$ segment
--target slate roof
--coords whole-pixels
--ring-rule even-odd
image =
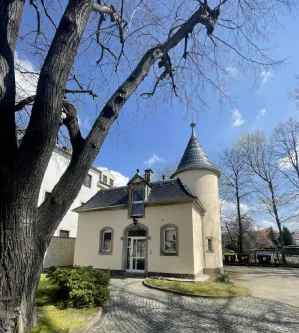
[[[182,158],[175,172],[171,177],[172,178],[178,173],[185,170],[196,169],[206,169],[214,171],[218,174],[220,174],[219,170],[212,165],[200,144],[194,132],[195,124],[191,124],[192,130],[192,134],[190,139],[188,143]]]
[[[179,178],[173,180],[161,181],[151,183],[152,187],[149,195],[144,205],[159,204],[175,202],[183,202],[196,200],[199,205],[204,209],[203,205],[199,201],[197,197],[192,195],[188,188],[183,184]],[[122,206],[126,207],[128,204],[129,190],[128,186],[123,186],[125,187],[121,187],[110,189],[102,189],[98,192],[88,201],[83,205],[73,210],[77,212]]]

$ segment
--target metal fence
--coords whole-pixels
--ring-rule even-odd
[[[255,250],[243,251],[242,254],[250,256],[249,257],[249,264],[252,265],[259,265],[258,255],[261,254],[267,254],[271,256],[271,260],[270,263],[273,264],[275,263],[275,259],[279,259],[280,263],[282,262],[282,255],[280,250],[274,249],[270,249],[272,250]],[[297,254],[290,253],[290,251],[286,251],[286,260],[289,266],[299,267],[299,254],[295,253]],[[238,260],[238,253],[240,256],[240,253],[235,252],[236,258],[234,265],[239,265],[240,263]],[[226,264],[225,260],[224,263]]]

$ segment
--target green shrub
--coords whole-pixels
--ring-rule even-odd
[[[79,308],[101,306],[109,297],[109,293],[108,286],[110,278],[110,272],[96,269],[89,267],[83,267],[79,266],[71,269],[51,267],[48,272],[47,276],[50,281],[57,286],[56,299],[61,302],[62,307],[70,307]]]
[[[219,274],[215,279],[216,282],[225,283],[225,284],[229,284],[233,283],[231,282],[229,274],[225,272],[226,273]]]

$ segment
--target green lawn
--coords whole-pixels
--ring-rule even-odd
[[[241,274],[239,272],[227,271],[225,269],[225,273],[229,273],[228,274],[231,279],[235,278]]]
[[[42,273],[36,297],[36,302],[38,317],[39,318],[37,326],[30,333],[60,333],[73,332],[75,328],[83,327],[94,316],[98,310],[98,308],[82,309],[60,309],[55,305],[57,305],[53,299],[53,291],[55,291],[55,287],[48,281],[45,274]]]
[[[212,278],[204,282],[185,282],[177,281],[163,280],[147,278],[145,281],[148,284],[153,286],[163,288],[172,291],[176,291],[201,296],[238,296],[246,294],[248,291],[248,289],[244,287],[233,285],[235,284],[228,284],[217,282]]]

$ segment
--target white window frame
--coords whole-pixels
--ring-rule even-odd
[[[83,185],[88,188],[91,188],[92,186],[92,175],[88,174],[87,173],[84,179]],[[89,178],[89,185],[88,185],[85,183],[87,178],[88,180]]]
[[[113,238],[113,234],[112,229],[107,229],[102,232],[101,247],[101,252],[112,252],[112,246]],[[107,234],[110,233],[111,235],[111,249],[109,250],[105,250],[104,247],[105,234]]]
[[[164,253],[169,254],[167,253],[173,254],[177,254],[177,231],[175,227],[166,227],[163,231],[163,249]],[[166,244],[166,231],[170,231],[170,230],[175,232],[175,240],[169,241],[167,241],[167,242],[171,242],[175,243],[175,250],[173,251],[166,250],[166,246],[165,246]]]
[[[107,185],[108,185],[108,177],[105,175],[103,175],[103,183]]]
[[[144,198],[145,194],[144,189],[141,188],[137,188],[132,190],[132,201],[131,216],[144,216]],[[143,204],[143,211],[141,215],[139,214],[133,214],[133,206],[136,204]],[[135,190],[136,192],[138,191],[142,191],[143,193],[143,200],[134,201],[134,194]]]

